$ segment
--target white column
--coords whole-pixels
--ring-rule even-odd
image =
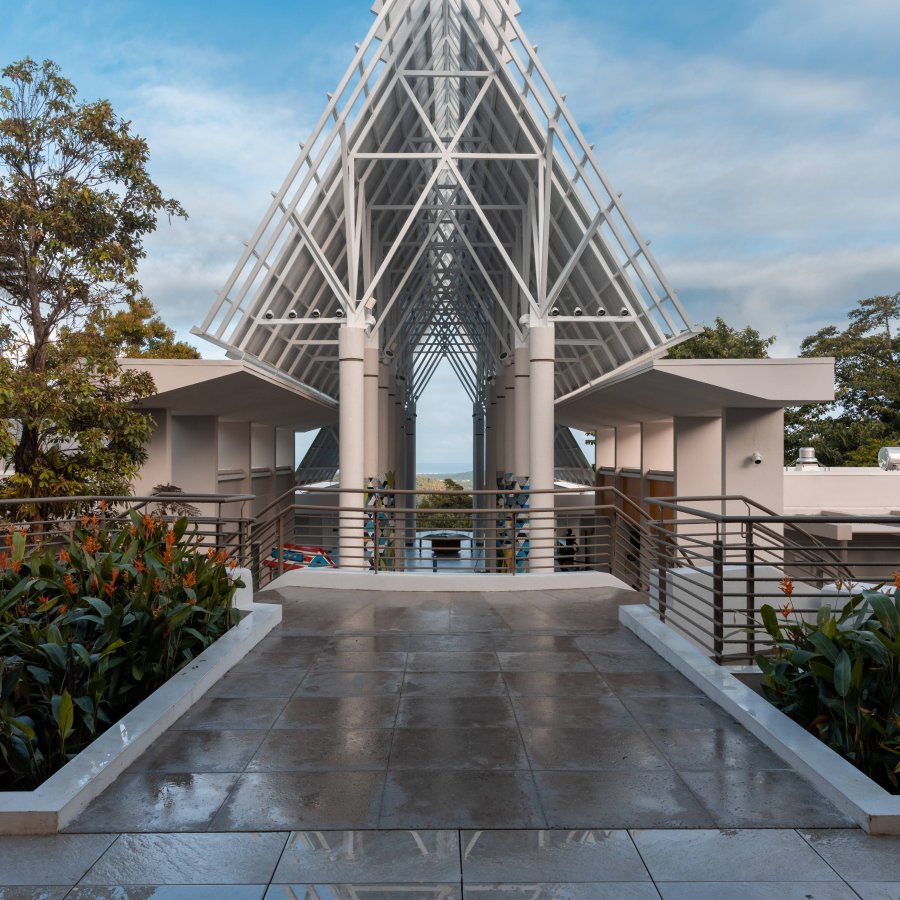
[[[339,425],[340,503],[341,507],[362,508],[364,479],[364,440],[365,424],[364,401],[364,365],[365,331],[363,327],[344,325],[339,329],[339,384],[340,388]],[[363,567],[365,563],[363,551],[363,513],[341,513],[339,517],[339,562],[342,567]]]
[[[495,416],[496,420],[495,439],[495,449],[496,471],[506,472],[510,469],[506,456],[506,397],[504,379],[504,372],[502,371],[496,376],[495,393]]]
[[[373,345],[371,336],[366,341],[364,352],[364,437],[363,451],[364,457],[364,476],[366,480],[380,473],[378,453],[379,449],[379,432],[383,426],[379,424],[379,353],[377,342]]]
[[[515,425],[516,403],[516,383],[514,366],[510,365],[504,368],[505,390],[505,446],[504,455],[506,462],[506,470],[512,472],[514,478],[517,473],[515,467],[516,430]]]
[[[485,487],[493,491],[496,486],[496,472],[498,468],[497,457],[497,408],[493,386],[489,385],[487,390],[486,403],[486,422],[485,433],[486,451],[485,474]]]
[[[554,488],[554,398],[555,337],[553,324],[532,324],[529,333],[529,349],[530,371],[529,384],[530,458],[531,492]],[[530,505],[531,511],[529,567],[531,572],[553,571],[555,556],[554,500],[552,494],[533,494]]]
[[[514,368],[516,389],[515,390],[515,432],[514,467],[516,476],[530,476],[530,436],[529,413],[530,398],[529,385],[529,354],[528,345],[516,343]]]
[[[392,467],[389,450],[391,426],[392,422],[389,384],[390,372],[386,365],[379,363],[378,386],[378,475],[385,475]]]

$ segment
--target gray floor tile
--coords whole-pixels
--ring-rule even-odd
[[[121,776],[80,814],[65,830],[71,832],[135,832],[204,831],[238,779],[238,774],[211,773],[189,774],[159,773],[147,773]]]
[[[407,653],[403,652],[383,652],[342,650],[338,652],[331,652],[320,654],[311,668],[311,673],[318,673],[336,671],[358,672],[381,671],[403,671],[406,666]]]
[[[398,693],[402,682],[402,672],[329,672],[327,673],[310,673],[302,682],[296,692],[296,697],[312,696],[335,697],[386,695]]]
[[[408,656],[407,672],[460,672],[475,671],[496,672],[501,670],[496,653],[488,651],[430,651],[412,652]]]
[[[438,882],[460,881],[459,834],[455,831],[347,831],[343,832],[301,831],[291,835],[273,878],[274,883],[311,882],[320,884],[364,882],[368,884]]]
[[[82,879],[82,885],[108,885],[113,884],[142,885],[265,884],[271,879],[288,837],[287,832],[223,834],[123,834]]]
[[[900,882],[900,837],[888,836],[870,836],[856,827],[847,829],[804,830],[800,833],[812,847],[847,881],[865,881]]]
[[[451,672],[431,673],[408,672],[404,678],[403,689],[403,696],[458,697],[506,696],[506,688],[502,677],[499,673],[489,672]]]
[[[390,729],[372,730],[351,730],[309,729],[305,730],[274,730],[268,734],[247,766],[247,772],[286,771],[323,771],[384,770],[387,765],[392,733]]]
[[[394,634],[384,635],[374,634],[372,635],[359,635],[336,637],[330,645],[330,650],[337,653],[346,652],[406,652],[409,648],[411,636],[403,634]]]
[[[490,634],[420,634],[409,636],[409,651],[414,652],[493,652],[495,640]]]
[[[605,728],[641,730],[640,726],[621,701],[613,696],[591,697],[528,697],[514,697],[513,705],[520,727],[583,728],[588,729]]]
[[[277,671],[282,671],[294,673],[302,673],[308,670],[317,657],[318,653],[304,653],[300,654],[284,653],[270,653],[264,654],[256,652],[249,655],[229,671],[228,677],[271,673]]]
[[[264,900],[364,900],[424,900],[461,900],[460,888],[458,884],[420,884],[412,885],[404,884],[388,885],[362,883],[346,884],[311,885],[307,884],[278,885],[274,884],[269,887]]]
[[[741,729],[734,719],[713,702],[704,698],[669,696],[628,696],[619,694],[629,712],[646,728],[702,728]]]
[[[293,697],[286,703],[281,714],[273,725],[273,729],[312,729],[321,728],[338,729],[345,728],[349,730],[375,728],[393,728],[397,713],[398,698],[393,696],[343,697],[304,697]]]
[[[528,769],[528,760],[518,728],[439,728],[395,729],[390,752],[390,769],[492,770],[496,769],[523,770]]]
[[[203,885],[191,884],[189,885],[125,885],[103,886],[80,886],[75,888],[67,896],[67,900],[221,900],[260,900],[266,890],[266,884],[252,885],[227,885],[221,884]]]
[[[286,699],[225,698],[207,697],[199,701],[171,727],[175,730],[257,730],[270,728],[284,707]]]
[[[132,774],[142,772],[196,773],[213,772],[239,772],[243,770],[258,748],[267,732],[263,731],[167,731],[149,747],[127,771]]]
[[[713,819],[676,774],[671,772],[649,772],[633,773],[624,771],[574,772],[543,771],[534,773],[542,804],[550,828],[628,828],[632,827],[691,828],[712,826]]]
[[[817,828],[842,827],[854,824],[794,771],[751,771],[721,770],[708,772],[682,772],[682,777],[712,814],[717,825],[724,828],[767,827],[798,827]],[[772,803],[772,798],[779,798],[777,803]]]
[[[506,672],[503,676],[511,696],[541,696],[582,697],[609,696],[611,692],[603,676],[593,672],[574,673],[538,672]]]
[[[492,772],[407,770],[390,772],[386,783],[379,828],[543,828],[546,824],[530,772]]]
[[[8,885],[29,886],[74,885],[113,843],[114,836],[102,834],[73,835],[0,836],[0,881]]]
[[[607,881],[626,882],[649,881],[650,877],[627,831],[571,831],[535,830],[511,831],[493,830],[489,831],[466,831],[461,834],[463,877],[466,884],[481,882],[498,883],[593,882]]]
[[[555,635],[511,634],[509,635],[498,635],[493,638],[494,649],[499,652],[559,652],[568,653],[577,651],[576,638],[572,636]]]
[[[609,648],[599,651],[587,652],[587,658],[597,671],[603,673],[649,673],[653,672],[666,673],[675,673],[673,667],[652,650],[645,646],[640,648],[626,650]]]
[[[230,672],[215,685],[206,697],[265,697],[286,699],[294,693],[306,673],[306,669],[285,668],[280,666],[268,672],[252,672],[248,674]]]
[[[27,886],[12,886],[6,887],[0,886],[0,900],[63,900],[67,895],[71,896],[70,892],[71,886],[43,886],[39,887]]]
[[[516,719],[511,701],[505,697],[428,697],[406,696],[401,698],[397,715],[397,728],[441,728],[516,727]]]
[[[900,900],[900,882],[852,881],[851,886],[861,900]]]
[[[579,770],[671,770],[669,763],[645,734],[638,730],[548,728],[530,728],[523,728],[523,736],[529,760],[533,769]]]
[[[859,900],[852,889],[842,882],[769,882],[765,883],[751,882],[679,882],[675,883],[656,883],[663,900]]]
[[[502,651],[497,654],[503,672],[594,672],[593,668],[582,652],[552,652],[530,651],[512,652]]]
[[[521,900],[658,900],[659,895],[655,887],[650,883],[566,883],[498,884],[468,885],[464,886],[464,897],[468,900],[508,900],[508,898],[521,898]]]
[[[678,672],[644,672],[621,674],[614,672],[608,672],[605,677],[609,685],[616,694],[622,696],[702,697],[703,695],[699,688]]]
[[[668,830],[640,830],[632,832],[632,836],[645,864],[656,882],[726,881],[759,882],[799,881],[806,882],[841,881],[836,873],[795,831],[779,829],[763,830],[730,830],[705,829],[680,831]]]
[[[698,770],[729,769],[751,770],[788,769],[788,765],[752,735],[742,729],[654,729],[647,727],[647,734],[675,768],[681,771]]]
[[[210,826],[212,831],[275,830],[376,828],[384,780],[383,773],[361,772],[271,772],[243,774]]]

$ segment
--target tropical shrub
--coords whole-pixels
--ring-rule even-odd
[[[781,583],[788,600],[778,612],[768,604],[761,609],[763,626],[775,643],[773,651],[756,659],[763,673],[763,689],[767,699],[890,792],[900,794],[900,573],[896,574],[893,594],[867,589],[854,596],[837,613],[828,605],[820,607],[815,624],[803,620],[794,610],[790,598],[794,587],[788,578]]]
[[[84,516],[68,538],[27,549],[27,531],[11,527],[0,555],[0,790],[32,790],[191,660],[238,620],[230,601],[237,585],[229,576],[226,553],[203,547],[195,530],[189,531],[186,517],[168,525],[161,516],[132,514],[110,526],[102,513]]]

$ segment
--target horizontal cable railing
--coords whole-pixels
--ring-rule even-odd
[[[184,516],[203,547],[224,552],[240,566],[249,566],[251,562],[249,538],[252,520],[246,513],[247,504],[255,498],[253,494],[190,494],[178,492],[143,496],[123,495],[93,495],[0,500],[0,529],[8,533],[17,530],[24,534],[26,550],[30,551],[42,546],[62,546],[68,543],[75,527],[100,525],[115,533],[131,524],[130,514],[151,515],[171,524]]]
[[[819,515],[809,516],[778,515],[742,496],[711,497],[653,498],[653,503],[668,513],[664,527],[660,522],[652,528],[656,558],[650,569],[649,603],[664,621],[684,633],[720,663],[747,663],[772,643],[760,627],[760,609],[767,603],[788,617],[798,616],[814,620],[820,606],[842,607],[856,591],[893,582],[893,574],[900,566],[900,516]],[[701,508],[701,504],[726,509],[743,504],[747,513],[716,512]]]

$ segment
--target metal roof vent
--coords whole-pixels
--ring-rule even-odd
[[[882,447],[878,454],[878,462],[880,467],[886,471],[900,470],[900,447]]]
[[[815,453],[815,449],[811,447],[801,447],[799,450],[799,455],[794,464],[794,468],[798,470],[816,469],[821,466],[817,459]]]

